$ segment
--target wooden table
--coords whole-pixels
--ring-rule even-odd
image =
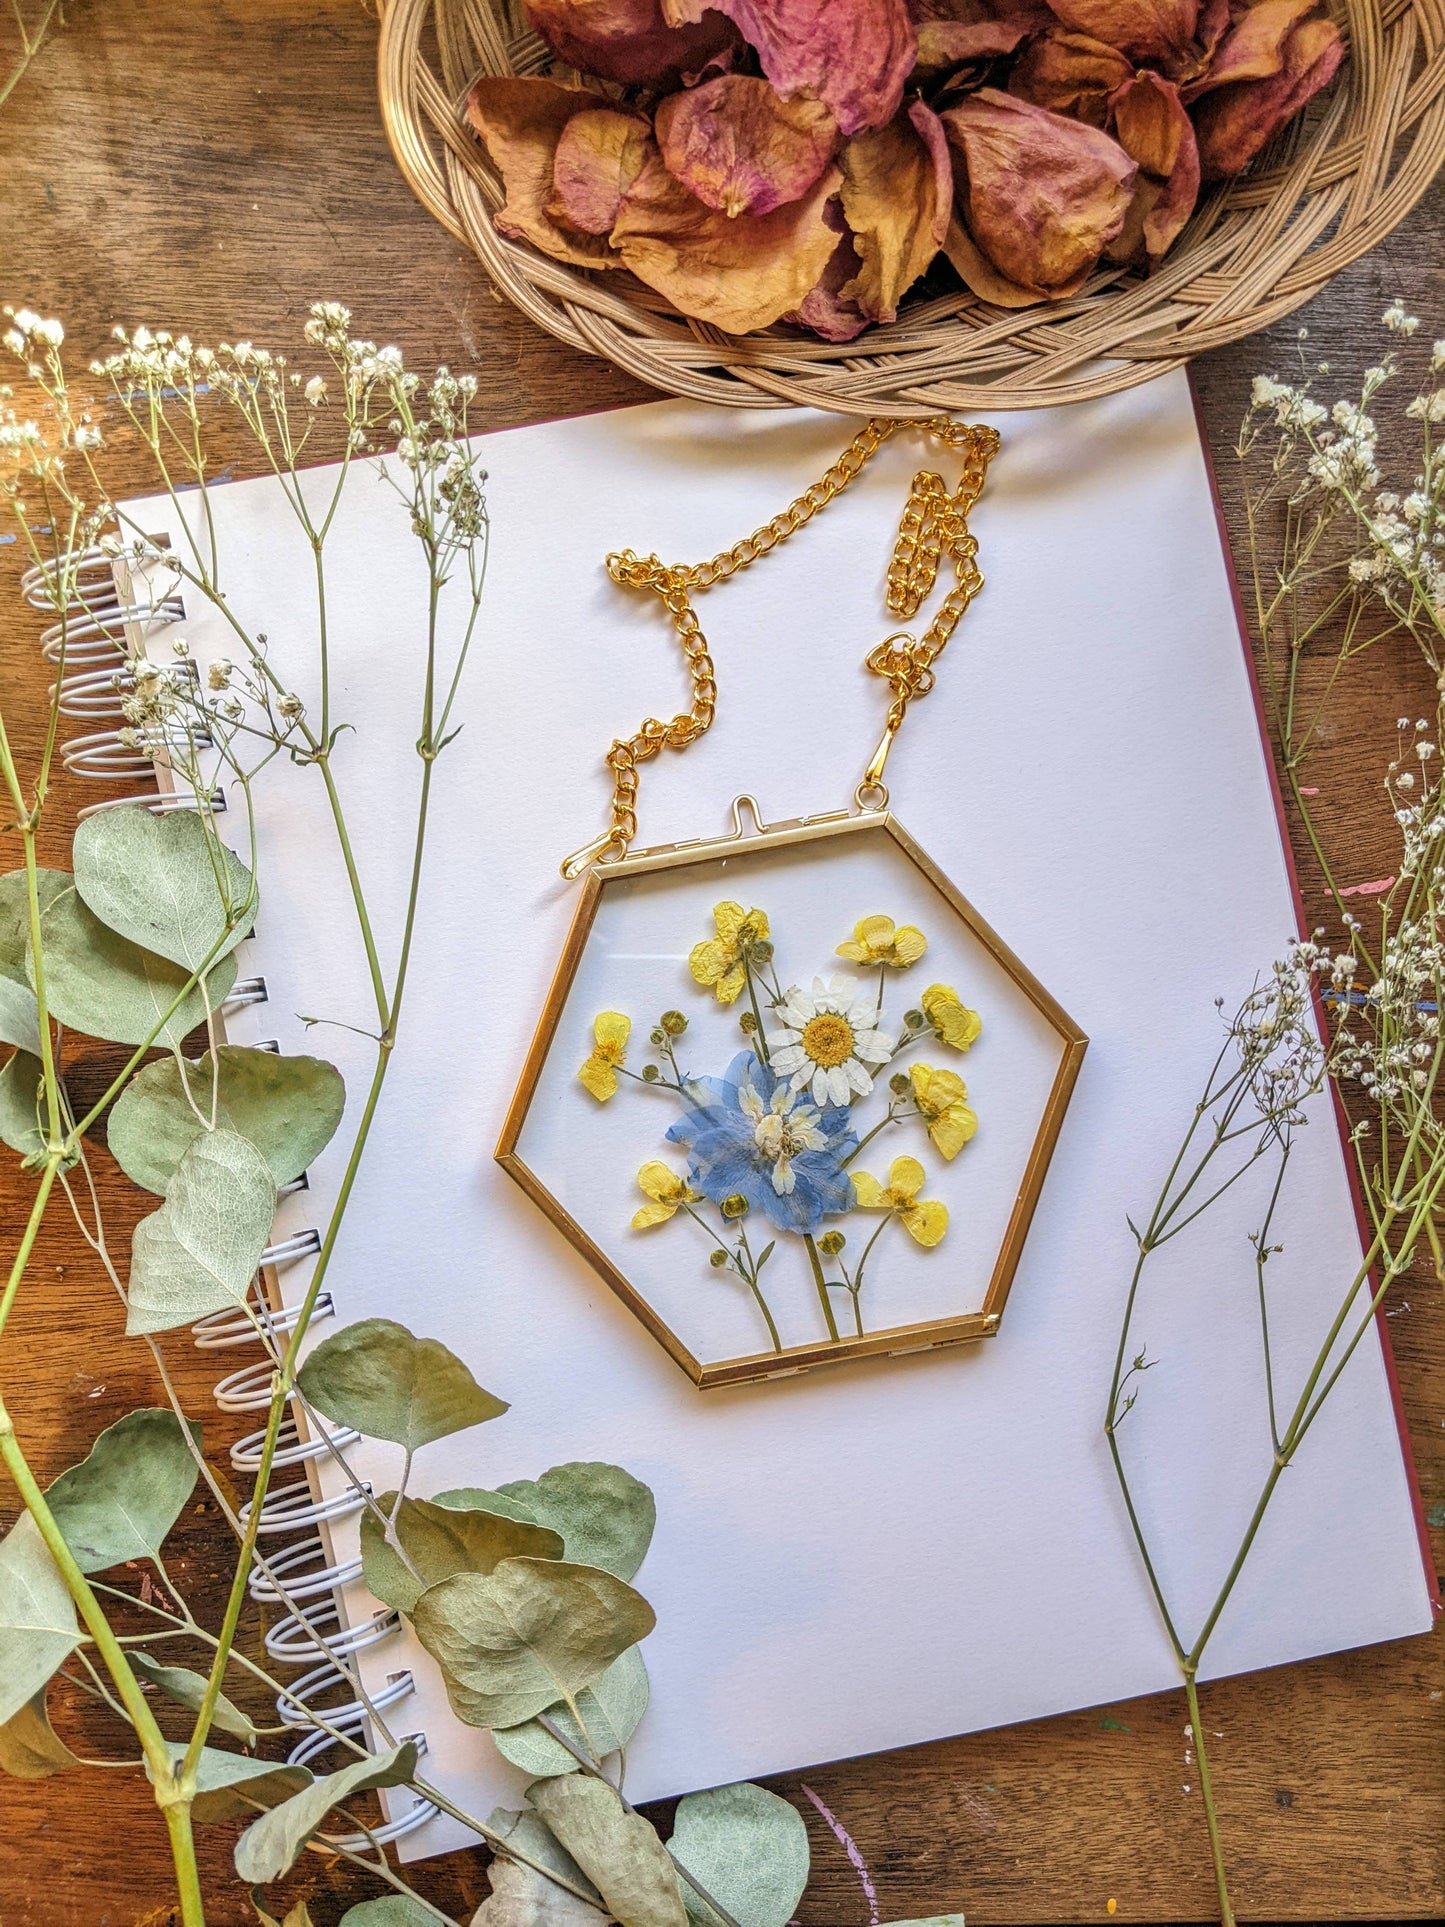
[[[374,23],[357,0],[68,0],[65,23],[0,114],[0,297],[61,315],[82,358],[99,351],[117,320],[287,346],[313,297],[345,300],[366,333],[401,344],[415,367],[442,361],[478,373],[487,423],[501,426],[643,398],[643,390],[601,363],[569,353],[502,305],[475,264],[416,205],[390,161],[373,98]],[[800,1921],[840,1927],[870,1919],[861,1882],[800,1783],[845,1826],[871,1870],[884,1920],[954,1908],[976,1923],[1104,1920],[1205,1920],[1215,1905],[1196,1775],[1186,1767],[1183,1695],[1168,1695],[803,1774],[779,1783],[810,1819],[816,1873]],[[1210,1686],[1205,1697],[1237,1904],[1254,1921],[1445,1915],[1445,1655],[1436,1636]],[[139,1776],[91,1771],[48,1782],[0,1784],[0,1915],[6,1927],[113,1927],[170,1921],[168,1852],[156,1808]],[[34,1463],[46,1478],[80,1456],[101,1426],[160,1395],[143,1348],[121,1342],[119,1306],[77,1235],[53,1213],[0,1363],[0,1379]],[[1378,314],[1399,289],[1435,334],[1445,332],[1445,196],[1438,190],[1405,227],[1275,334],[1205,358],[1196,375],[1231,511],[1229,448],[1252,372],[1291,364],[1297,325],[1345,378],[1379,353]],[[1349,799],[1329,827],[1347,875],[1373,879],[1393,862],[1388,829],[1374,804],[1397,713],[1426,713],[1433,693],[1399,655],[1364,663],[1335,712],[1325,788]],[[1396,1291],[1392,1327],[1425,1501],[1445,1526],[1445,1320],[1439,1287],[1422,1272]],[[45,692],[32,619],[14,601],[19,551],[0,547],[0,691],[21,756],[33,753]],[[180,1568],[212,1602],[226,1572],[227,1534],[205,1506],[186,1522]],[[203,1835],[211,1920],[226,1927],[255,1918],[229,1866],[231,1828]],[[486,1892],[480,1855],[456,1854],[421,1873],[424,1889],[462,1916]],[[308,1893],[318,1927],[373,1887],[306,1855],[293,1894]],[[193,1411],[207,1411],[211,1372],[187,1345],[173,1351]],[[7,1153],[0,1214],[8,1247],[26,1202]],[[68,863],[66,824],[78,798],[62,788],[51,814],[50,861]],[[127,1232],[136,1200],[119,1179],[105,1193],[110,1223]],[[220,1464],[230,1433],[212,1414],[207,1447]],[[61,1728],[84,1751],[88,1724],[68,1716]],[[20,860],[7,837],[1,868]]]

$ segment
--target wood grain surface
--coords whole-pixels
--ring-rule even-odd
[[[80,356],[99,352],[116,321],[187,328],[196,339],[295,340],[311,298],[345,300],[365,333],[401,344],[414,366],[443,361],[478,373],[487,425],[504,426],[643,398],[644,391],[606,366],[563,350],[500,303],[474,262],[415,205],[389,159],[373,100],[374,20],[353,0],[67,0],[65,23],[0,114],[0,297],[63,316]],[[799,1920],[810,1927],[965,1910],[971,1923],[1105,1920],[1205,1920],[1215,1905],[1196,1775],[1187,1763],[1183,1695],[1169,1695],[818,1770],[778,1782],[810,1820],[816,1874]],[[1430,1919],[1445,1914],[1445,1667],[1439,1635],[1210,1686],[1204,1696],[1238,1908],[1248,1920]],[[147,1788],[133,1773],[93,1771],[40,1784],[0,1783],[0,1919],[6,1927],[127,1927],[171,1921],[165,1836]],[[161,1396],[144,1348],[123,1342],[117,1300],[66,1218],[53,1212],[0,1358],[0,1380],[33,1463],[46,1478],[79,1456],[103,1424]],[[1292,365],[1298,324],[1312,331],[1302,351],[1348,375],[1379,354],[1378,314],[1401,289],[1434,334],[1445,333],[1445,198],[1438,189],[1408,224],[1274,335],[1214,354],[1196,368],[1232,527],[1238,520],[1228,452],[1252,372]],[[1386,875],[1394,859],[1378,790],[1398,714],[1429,713],[1434,692],[1402,652],[1360,664],[1322,735],[1314,780],[1342,874],[1360,880]],[[1425,1504],[1445,1523],[1445,1321],[1440,1288],[1421,1270],[1394,1293],[1391,1326]],[[22,759],[34,754],[45,694],[34,620],[17,602],[18,550],[0,547],[0,679],[6,720]],[[178,1576],[212,1609],[226,1577],[229,1541],[212,1508],[197,1501],[181,1532]],[[344,1866],[306,1855],[289,1893],[308,1895],[319,1927],[377,1886]],[[255,1919],[228,1862],[233,1829],[209,1828],[202,1847],[211,1921],[226,1927]],[[436,1861],[417,1876],[426,1891],[462,1918],[486,1891],[481,1854]],[[209,1408],[210,1368],[178,1342],[173,1363],[218,1466],[233,1432]],[[100,1154],[107,1221],[124,1249],[138,1200]],[[78,786],[60,787],[51,810],[49,860],[64,863]],[[81,1752],[114,1745],[87,1714],[62,1707],[56,1720]],[[27,1193],[6,1161],[0,1235],[11,1249]],[[876,1889],[877,1909],[822,1809],[848,1831]],[[1057,1571],[1059,1638],[1067,1639],[1071,1573]],[[105,1074],[99,1049],[74,1069],[82,1090]],[[147,479],[122,449],[117,494]],[[1315,873],[1301,859],[1311,910],[1324,913]],[[0,868],[20,860],[7,838]]]

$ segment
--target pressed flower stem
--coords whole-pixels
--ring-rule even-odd
[[[1221,1927],[1237,1927],[1229,1891],[1222,1842],[1214,1800],[1194,1668],[1193,1664],[1186,1666],[1185,1687],[1191,1722],[1191,1734],[1196,1752],[1200,1785],[1210,1843],[1221,1917]]]
[[[831,1304],[828,1285],[814,1238],[811,1234],[803,1234],[803,1242],[807,1251],[812,1269],[819,1301],[822,1308],[830,1339],[834,1342],[839,1342],[840,1334]]]
[[[778,1329],[762,1293],[758,1280],[758,1267],[752,1255],[744,1225],[740,1227],[740,1244],[747,1257],[748,1267],[744,1274],[750,1290],[766,1323],[774,1351],[780,1354],[783,1349]]]
[[[764,1064],[770,1065],[770,1057],[767,1043],[764,1033],[760,1007],[750,961],[745,952],[743,959],[745,979],[750,1005],[756,1026],[755,1039],[757,1054]]]

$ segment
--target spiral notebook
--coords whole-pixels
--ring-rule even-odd
[[[638,1582],[659,1615],[645,1647],[653,1699],[629,1752],[628,1793],[638,1801],[1178,1686],[1178,1676],[1128,1532],[1100,1428],[1132,1248],[1125,1215],[1146,1207],[1219,1043],[1216,997],[1237,1001],[1297,929],[1296,897],[1187,380],[1179,373],[1112,399],[998,420],[1004,444],[974,521],[988,583],[894,753],[889,780],[907,825],[1066,1006],[1091,1040],[996,1340],[757,1384],[699,1390],[493,1161],[493,1151],[572,911],[557,862],[606,821],[605,744],[682,695],[670,634],[606,580],[601,559],[618,546],[691,561],[764,521],[838,453],[836,418],[665,402],[487,437],[492,554],[479,640],[437,783],[413,978],[390,1082],[314,1330],[384,1314],[451,1345],[512,1410],[419,1456],[414,1490],[504,1483],[574,1458],[621,1462],[656,1492],[659,1528]],[[719,669],[719,720],[699,745],[644,772],[641,843],[717,834],[742,790],[775,821],[841,805],[879,731],[879,686],[859,665],[881,631],[881,573],[918,446],[901,436],[787,549],[701,605]],[[1436,1602],[1382,1329],[1359,1348],[1277,1499],[1210,1649],[1207,1673],[1240,1672],[1428,1629]],[[1237,1543],[1268,1454],[1245,1184],[1163,1271],[1138,1334],[1158,1362],[1129,1424],[1139,1499],[1182,1623],[1195,1623]],[[261,1528],[292,1598],[266,1635],[272,1657],[302,1669],[280,1712],[296,1730],[295,1758],[328,1764],[307,1706],[364,1734],[358,1677],[396,1735],[423,1735],[431,1779],[476,1815],[521,1790],[487,1735],[457,1722],[426,1652],[360,1585],[355,1502],[315,1439],[288,1428]],[[267,1266],[280,1328],[304,1287],[370,1064],[365,977],[318,785],[280,760],[257,788],[263,907],[224,1020],[231,1040],[333,1056],[349,1081],[348,1124],[280,1208]],[[420,568],[394,491],[358,476],[329,542],[339,779],[380,928],[395,932],[411,832]],[[1361,1248],[1342,1142],[1326,1105],[1296,1151],[1275,1279],[1276,1371],[1294,1383]],[[162,661],[183,633],[196,663],[233,652],[220,620],[191,596],[147,606],[143,581],[114,587],[99,556],[85,579],[89,659],[71,653],[65,711],[94,725],[68,747],[69,766],[140,794],[147,769],[113,734],[112,638],[126,629]],[[276,672],[313,705],[311,556],[271,480],[210,489],[234,607],[268,634]],[[261,1413],[268,1379],[239,1318],[216,1317],[194,1334],[218,1359],[222,1410]],[[458,1845],[465,1828],[397,1792],[385,1828],[410,1858]],[[396,1481],[389,1449],[357,1445],[352,1463],[379,1488]],[[132,505],[158,539],[180,536],[173,504]],[[219,794],[222,833],[247,843],[236,798]],[[231,1448],[238,1478],[255,1466],[257,1436]]]

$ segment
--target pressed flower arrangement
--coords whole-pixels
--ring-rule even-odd
[[[875,1080],[913,1048],[931,1041],[965,1052],[978,1037],[983,1023],[948,984],[931,984],[897,1030],[883,1027],[888,974],[919,962],[928,945],[922,931],[880,914],[864,917],[836,954],[877,973],[877,984],[841,975],[782,988],[766,914],[726,900],[714,908],[716,935],[693,946],[688,963],[692,977],[726,1007],[748,994],[739,1022],[745,1042],[721,1075],[692,1075],[681,1068],[677,1054],[689,1023],[682,1011],[664,1011],[648,1040],[662,1060],[628,1072],[620,1061],[631,1023],[621,1012],[602,1012],[594,1024],[596,1046],[577,1074],[592,1097],[605,1102],[616,1094],[618,1073],[675,1098],[682,1111],[665,1138],[688,1152],[686,1171],[649,1159],[637,1174],[646,1201],[631,1218],[634,1230],[648,1230],[684,1214],[710,1242],[709,1264],[738,1278],[752,1296],[774,1352],[785,1349],[761,1279],[780,1235],[799,1239],[808,1255],[823,1327],[834,1342],[840,1337],[834,1293],[858,1337],[865,1335],[862,1290],[866,1266],[885,1227],[895,1218],[917,1245],[930,1250],[942,1241],[950,1220],[946,1204],[920,1198],[927,1174],[911,1155],[893,1158],[887,1185],[854,1164],[865,1145],[905,1118],[917,1119],[944,1160],[957,1157],[979,1126],[959,1074],[916,1061],[891,1073],[885,1113],[863,1131],[854,1106],[875,1094]],[[849,1264],[846,1235],[835,1221],[856,1210],[884,1215]],[[746,1223],[753,1213],[766,1220],[768,1242],[755,1250]]]
[[[755,406],[796,400],[861,414],[913,414],[921,407],[1032,406],[1112,391],[1260,326],[1295,307],[1404,216],[1445,159],[1443,28],[1434,0],[1407,0],[1384,17],[1374,0],[865,0],[703,7],[693,0],[508,0],[386,0],[380,64],[383,113],[398,161],[427,207],[478,252],[500,290],[551,332],[672,392]]]

